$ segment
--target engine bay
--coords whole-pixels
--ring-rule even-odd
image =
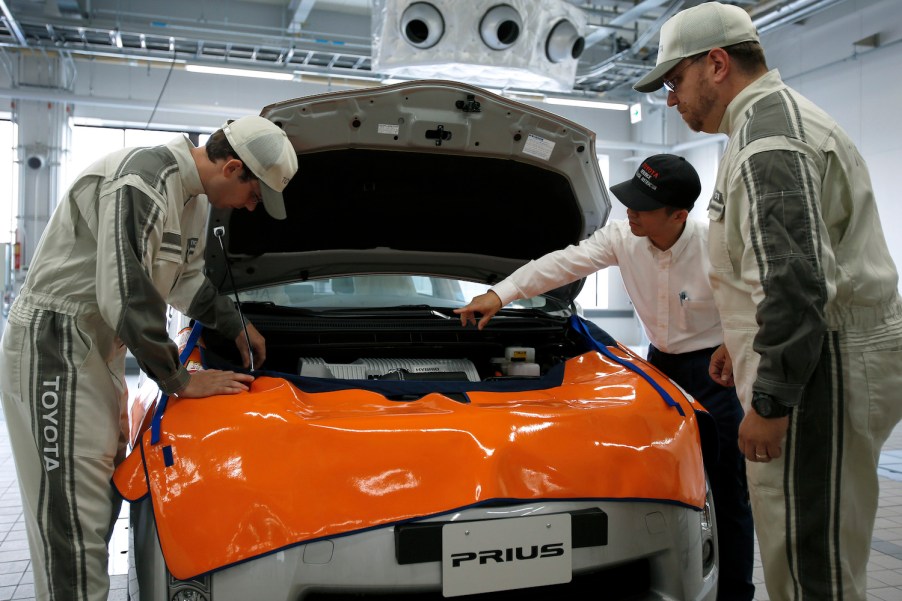
[[[341,318],[290,317],[255,314],[247,317],[266,339],[267,357],[262,369],[304,377],[344,380],[400,380],[480,382],[490,380],[539,378],[564,361],[589,350],[586,338],[572,329],[568,317],[497,317],[483,330],[461,326],[458,320],[359,316]],[[235,343],[213,330],[204,333],[206,361],[210,367],[233,368],[240,361]],[[598,328],[592,335],[608,344],[617,344]]]

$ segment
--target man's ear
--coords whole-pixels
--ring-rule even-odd
[[[239,159],[234,158],[230,158],[223,164],[222,169],[222,173],[226,178],[233,176],[236,172],[240,174],[243,168],[243,162]]]
[[[672,215],[675,220],[680,223],[684,223],[688,218],[689,213],[689,209],[682,209],[675,211]]]
[[[723,48],[713,48],[709,53],[709,58],[714,67],[713,82],[719,83],[726,79],[729,74],[732,67],[731,57],[729,55]]]

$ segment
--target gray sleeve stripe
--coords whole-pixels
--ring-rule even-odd
[[[172,378],[179,370],[177,349],[169,337],[164,324],[166,302],[156,288],[143,262],[145,254],[136,255],[137,248],[146,249],[148,244],[148,235],[160,219],[162,211],[154,201],[141,191],[132,187],[124,187],[117,192],[116,199],[117,260],[121,309],[116,329],[117,333],[136,358],[142,370],[159,382]]]
[[[760,223],[758,221],[758,211],[756,210],[757,184],[754,180],[754,172],[750,167],[748,163],[744,163],[741,167],[743,182],[746,188],[748,198],[750,199],[749,203],[750,239],[756,259],[758,270],[758,279],[766,289],[767,273],[767,263],[760,234],[762,230]]]
[[[129,152],[126,156],[120,163],[116,171],[113,176],[113,178],[118,178],[126,173],[130,172],[130,167],[131,159],[137,154],[143,150],[142,148],[136,148]]]
[[[781,92],[781,97],[787,108],[789,115],[789,123],[794,129],[794,133],[797,138],[802,141],[806,141],[806,136],[803,119],[802,120],[801,112],[795,99],[787,88]]]
[[[758,262],[761,281],[767,287],[768,262],[794,255],[800,255],[813,264],[823,285],[823,273],[819,253],[821,241],[818,206],[813,201],[813,182],[807,163],[799,153],[787,150],[776,150],[756,154],[742,166],[742,176],[750,201],[749,207],[750,233]],[[767,214],[780,215],[786,227],[780,232],[770,231],[761,218]],[[784,233],[789,236],[784,240],[779,240],[775,237]]]
[[[181,237],[179,233],[173,232],[164,232],[162,238],[162,244],[167,244],[176,246],[180,248],[181,246]]]
[[[817,361],[826,327],[824,313],[827,297],[827,287],[821,261],[819,216],[808,162],[805,155],[793,150],[784,149],[758,152],[742,164],[741,173],[749,200],[749,233],[759,278],[764,294],[756,309],[756,319],[760,325],[752,347],[761,356],[754,389],[774,395],[791,405],[800,402],[803,390]]]
[[[181,237],[178,233],[170,232],[164,232],[162,236],[161,245],[159,251],[162,255],[167,255],[173,260],[181,261],[182,249]]]
[[[772,137],[781,137],[805,141],[805,133],[800,110],[795,99],[787,89],[772,94],[755,103],[746,113],[747,121],[739,131],[740,148],[744,148],[755,141]]]

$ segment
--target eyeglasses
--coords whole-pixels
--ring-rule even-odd
[[[662,79],[662,84],[669,92],[676,93],[677,91],[678,78],[683,71],[696,62],[707,55],[707,53],[703,53],[696,56],[682,67],[677,73],[668,78]]]
[[[251,192],[253,197],[251,201],[255,207],[258,204],[262,203],[262,192],[257,192],[251,184]]]

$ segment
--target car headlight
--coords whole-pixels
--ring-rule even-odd
[[[170,601],[213,601],[211,578],[210,574],[185,580],[180,580],[173,577],[167,570],[168,580],[168,597]]]

